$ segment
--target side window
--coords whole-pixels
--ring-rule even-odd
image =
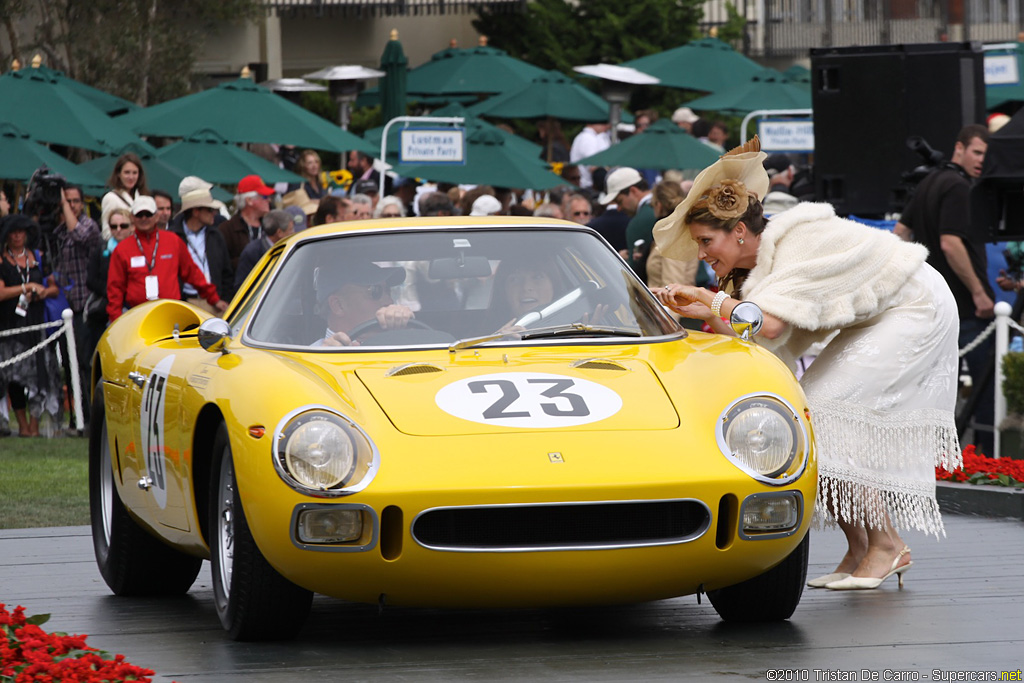
[[[227,319],[232,328],[232,336],[236,337],[240,334],[242,326],[260,297],[269,279],[269,275],[274,269],[281,254],[281,250],[270,257],[264,268],[244,291],[236,293],[231,312]]]

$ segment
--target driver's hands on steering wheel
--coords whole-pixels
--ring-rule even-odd
[[[406,327],[410,319],[414,318],[414,312],[407,306],[399,304],[392,304],[379,308],[376,312],[376,318],[382,329],[398,329]]]
[[[414,317],[414,313],[409,307],[398,304],[391,304],[377,309],[375,316],[376,321],[382,330],[405,328]],[[360,345],[359,339],[353,339],[345,332],[335,332],[331,337],[326,337],[323,342],[323,346],[355,346]]]

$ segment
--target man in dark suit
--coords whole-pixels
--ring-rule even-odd
[[[270,247],[277,242],[293,234],[295,225],[295,218],[289,210],[271,210],[261,220],[261,226],[262,234],[261,238],[247,245],[240,256],[235,274],[234,283],[236,289],[241,286],[248,274]]]
[[[178,215],[169,223],[169,229],[177,234],[186,244],[193,261],[211,283],[215,285],[219,297],[225,301],[230,301],[235,291],[234,278],[230,255],[223,236],[214,225],[218,213],[216,204],[209,189],[199,188],[181,195],[182,207]],[[185,300],[203,308],[210,310],[191,285],[183,282],[182,295]]]

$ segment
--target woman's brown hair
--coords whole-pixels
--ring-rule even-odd
[[[114,190],[128,190],[122,184],[120,178],[120,173],[126,163],[130,163],[135,164],[139,171],[138,180],[134,189],[135,195],[149,195],[149,190],[142,161],[136,154],[130,152],[120,155],[107,182],[107,186]]]
[[[741,215],[733,218],[723,219],[716,217],[709,208],[709,199],[706,195],[697,199],[684,217],[683,224],[687,226],[693,223],[704,225],[716,230],[727,232],[733,229],[741,221],[752,235],[760,235],[764,230],[766,223],[761,202],[754,195],[749,195],[747,210]],[[719,279],[718,286],[720,290],[739,293],[746,278],[749,273],[749,269],[735,268],[724,277]]]

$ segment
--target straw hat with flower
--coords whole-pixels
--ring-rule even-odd
[[[763,200],[769,188],[769,178],[762,164],[767,155],[761,151],[759,139],[755,136],[745,144],[727,152],[721,158],[698,175],[686,197],[670,215],[657,222],[654,229],[654,237],[660,251],[665,257],[686,261],[696,259],[698,252],[697,245],[691,238],[684,219],[695,203],[705,197],[709,203],[708,210],[719,219],[726,220],[742,216],[748,208],[750,199]]]

